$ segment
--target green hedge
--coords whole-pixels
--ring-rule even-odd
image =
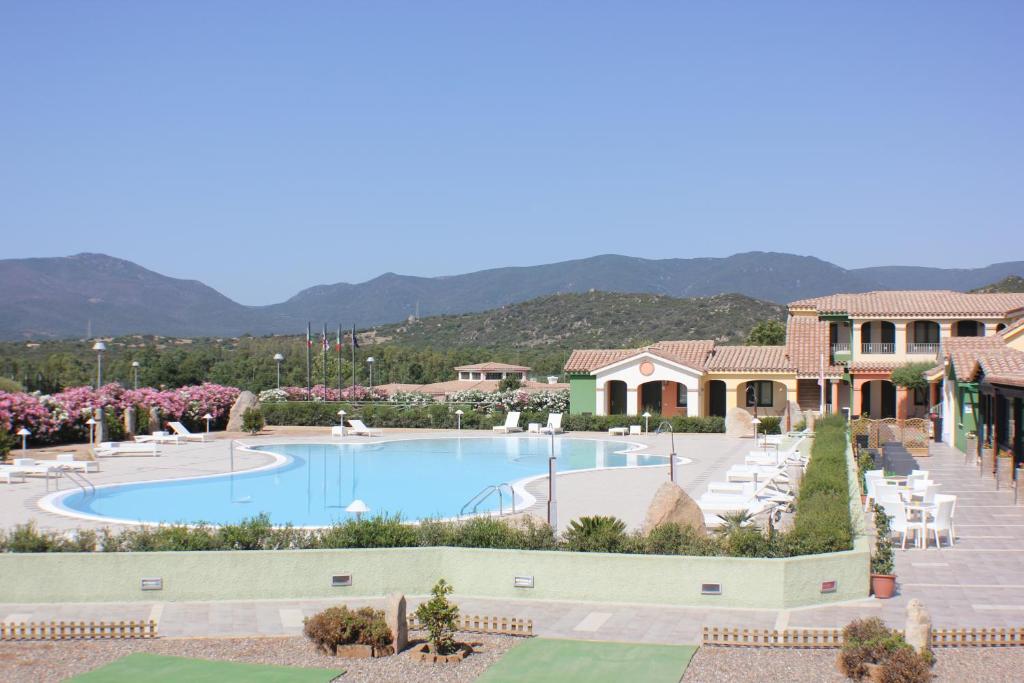
[[[853,534],[850,513],[847,455],[847,441],[846,422],[838,415],[817,420],[810,461],[801,483],[796,505],[797,510],[793,529],[790,533],[794,554],[808,554],[846,550],[852,547]]]
[[[417,428],[454,429],[457,424],[456,409],[463,409],[462,427],[468,429],[487,429],[504,423],[505,415],[500,413],[490,414],[479,412],[469,405],[439,404],[420,406],[403,406],[383,402],[354,405],[349,403],[292,401],[260,404],[267,425],[314,426],[330,426],[339,424],[338,410],[345,409],[347,419],[354,418],[361,419],[369,426],[379,428]],[[568,431],[591,431],[606,432],[610,428],[644,423],[643,417],[622,415],[602,416],[567,415],[563,417],[563,428]],[[724,419],[720,417],[687,417],[677,416],[669,419],[675,432],[725,433]],[[545,424],[548,416],[544,411],[522,411],[520,427],[532,422]],[[652,416],[648,423],[653,432],[665,417]]]

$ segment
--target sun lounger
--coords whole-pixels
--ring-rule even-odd
[[[172,443],[176,445],[180,443],[182,439],[178,434],[170,434],[161,431],[146,435],[138,435],[134,436],[134,441],[138,443]]]
[[[608,429],[608,434],[613,435],[625,436],[629,431],[629,427],[613,427]]]
[[[43,462],[30,458],[15,458],[11,467],[27,476],[30,475],[45,475],[48,479],[50,475],[60,476],[60,469],[54,465]]]
[[[551,434],[562,433],[563,431],[561,426],[563,414],[561,413],[550,413],[546,425],[540,429],[540,433]]]
[[[378,436],[382,434],[382,429],[374,428],[367,427],[360,419],[350,419],[349,422],[350,425],[349,434],[367,436]]]
[[[169,425],[176,435],[188,441],[206,442],[210,435],[206,433],[192,433],[180,422],[168,422]]]
[[[74,453],[64,453],[56,455],[55,464],[63,469],[68,469],[80,471],[84,473],[99,472],[99,463],[96,461],[91,461],[85,460],[81,461],[75,460]]]
[[[117,456],[160,456],[160,451],[156,442],[141,443],[139,442],[102,442],[98,447],[93,450],[93,454],[98,457]]]
[[[23,483],[26,481],[26,475],[22,470],[11,465],[0,465],[0,480],[4,481],[9,484],[13,483],[15,479],[16,479]]]
[[[337,425],[332,427],[331,431],[331,435],[334,436],[341,437],[345,436],[345,429],[342,425]]]
[[[521,413],[516,411],[509,412],[503,425],[495,426],[491,429],[496,432],[508,433],[515,432],[520,432],[523,430],[518,425]]]

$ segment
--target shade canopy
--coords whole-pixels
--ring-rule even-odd
[[[100,341],[96,341],[92,347],[93,350],[96,351],[101,352],[106,350],[106,346],[104,342]]]
[[[347,512],[360,514],[369,512],[370,508],[360,499],[356,499],[350,504],[346,508]]]
[[[17,433],[17,435],[22,436],[27,436],[31,435],[31,433],[28,429],[23,427]]]

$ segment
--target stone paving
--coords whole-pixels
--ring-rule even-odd
[[[702,625],[745,628],[805,628],[840,627],[855,617],[878,615],[895,626],[903,626],[907,601],[917,597],[929,608],[936,628],[1024,626],[1024,579],[1018,577],[1024,567],[1024,500],[1018,505],[1011,490],[996,491],[992,475],[979,475],[979,467],[965,462],[963,454],[936,443],[929,457],[918,461],[942,487],[943,492],[958,495],[956,546],[896,549],[897,597],[884,601],[869,598],[831,606],[784,610],[702,609],[616,603],[614,594],[604,603],[484,599],[456,596],[464,613],[531,618],[538,636],[662,643],[698,643]],[[302,618],[338,601],[322,600],[185,603],[67,604],[0,604],[0,618],[6,621],[41,620],[156,619],[163,635],[216,636],[261,634],[272,635],[300,633]],[[705,471],[692,470],[694,483],[719,467],[708,458]],[[349,603],[382,605],[382,600],[354,600]],[[420,599],[410,596],[411,607]]]

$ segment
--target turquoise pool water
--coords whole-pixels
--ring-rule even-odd
[[[70,512],[134,522],[233,523],[265,511],[276,524],[290,523],[297,526],[324,526],[351,517],[344,509],[355,499],[362,499],[374,513],[400,514],[410,520],[434,517],[455,517],[470,498],[489,485],[504,482],[512,483],[547,472],[551,441],[549,437],[497,437],[493,438],[447,438],[335,444],[280,444],[260,448],[286,457],[288,462],[260,471],[212,477],[130,484],[99,488],[94,495],[76,491],[60,500],[59,506]],[[622,442],[554,438],[559,471],[667,464],[664,456],[625,453],[631,446]],[[498,500],[494,497],[477,511],[497,510]]]

